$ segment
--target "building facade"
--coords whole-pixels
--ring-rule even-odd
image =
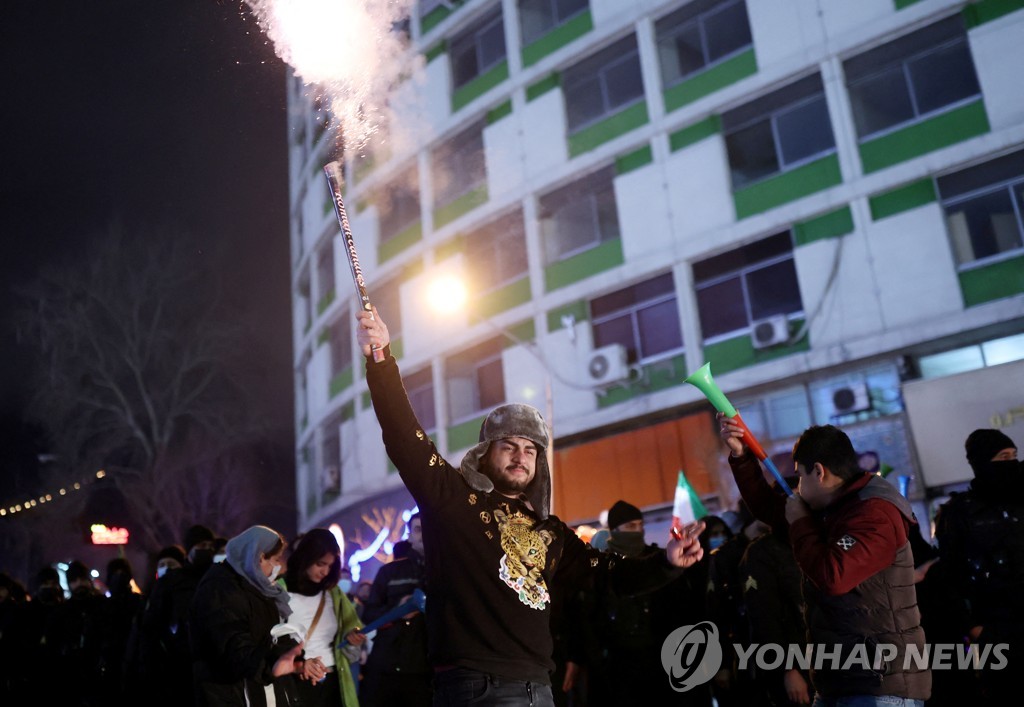
[[[971,428],[995,425],[1024,438],[1024,43],[1024,2],[1018,0],[488,0],[419,0],[410,18],[408,51],[418,67],[388,97],[394,115],[365,148],[342,155],[314,91],[294,79],[289,83],[297,466],[300,528],[340,521],[347,534],[386,526],[400,509],[401,482],[385,454],[353,337],[354,288],[321,166],[343,156],[349,214],[371,298],[389,325],[405,383],[424,428],[451,462],[474,443],[484,414],[503,402],[530,402],[551,416],[555,440],[555,513],[569,522],[591,520],[620,497],[646,508],[670,502],[679,469],[709,502],[729,507],[736,499],[707,400],[683,379],[709,360],[715,381],[782,465],[796,436],[809,424],[837,423],[921,502],[968,478],[962,443]],[[432,285],[447,277],[464,281],[470,298],[460,311],[439,312],[426,305]]]

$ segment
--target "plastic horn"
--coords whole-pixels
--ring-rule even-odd
[[[357,296],[360,301],[361,308],[372,313],[372,306],[366,290],[365,283],[355,246],[354,239],[349,222],[341,191],[342,178],[340,165],[336,161],[325,165],[323,169],[329,185],[332,197],[332,201],[345,243],[345,248],[348,258]],[[374,345],[372,349],[373,358],[376,363],[384,360],[384,351]]]
[[[780,486],[788,495],[792,496],[793,492],[782,476],[777,468],[723,392],[713,380],[709,361],[685,379],[685,382],[692,384],[700,390],[717,410],[737,423],[743,430],[743,442],[772,474]]]
[[[416,611],[425,612],[426,597],[422,590],[417,588],[413,592],[412,597],[407,601],[397,606],[369,624],[363,627],[360,632],[366,634],[376,630],[381,627],[396,620],[409,613]],[[348,645],[348,640],[345,638],[337,644],[339,649]]]

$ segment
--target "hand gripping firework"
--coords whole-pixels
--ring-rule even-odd
[[[342,233],[356,291],[362,309],[372,313],[372,306],[366,290],[365,283],[355,246],[354,240],[341,192],[342,178],[340,165],[335,161],[324,166],[324,172],[329,184],[332,196],[332,200]],[[384,352],[375,344],[372,348],[374,362],[381,362],[384,358]]]

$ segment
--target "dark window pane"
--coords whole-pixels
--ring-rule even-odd
[[[629,362],[634,362],[638,360],[632,318],[628,312],[622,315],[593,325],[594,347],[601,347],[617,343],[627,348]]]
[[[630,103],[644,95],[639,57],[635,52],[632,56],[625,58],[609,67],[603,74],[608,100],[608,109],[613,110]]]
[[[468,269],[474,281],[474,292],[486,292],[525,274],[528,268],[522,212],[518,210],[512,214],[501,218],[477,230],[468,237],[466,247]]]
[[[502,362],[499,358],[479,366],[477,370],[477,380],[479,396],[479,410],[488,410],[505,402]]]
[[[519,4],[519,13],[522,41],[525,46],[545,35],[556,23],[554,12],[554,7],[551,0],[521,0]]]
[[[414,167],[398,179],[385,187],[375,201],[378,211],[380,222],[380,233],[381,241],[385,242],[399,233],[407,227],[420,219],[420,208],[418,182],[418,173]]]
[[[802,307],[794,260],[788,259],[748,273],[746,279],[752,319],[756,320],[779,314],[789,314],[801,311]]]
[[[332,376],[337,374],[352,364],[352,328],[346,312],[330,326],[331,374]]]
[[[790,253],[792,249],[792,242],[790,232],[786,231],[693,264],[693,271],[696,284],[738,271],[749,265],[755,265],[779,255]]]
[[[599,78],[595,76],[587,80],[578,82],[571,87],[566,87],[564,92],[567,114],[567,120],[570,131],[576,128],[591,123],[605,113],[605,100]]]
[[[453,87],[458,88],[466,84],[479,74],[479,66],[476,43],[471,41],[458,43],[453,42],[450,54],[451,58]]]
[[[682,337],[681,326],[675,298],[672,299],[639,309],[637,313],[637,321],[639,330],[641,350],[640,355],[644,358],[682,347]]]
[[[1024,149],[958,172],[938,178],[937,183],[941,197],[945,200],[994,185],[1024,177]]]
[[[862,138],[892,126],[910,120],[915,116],[902,64],[891,67],[871,77],[850,85],[849,90],[858,136]]]
[[[675,64],[670,76],[666,76],[666,85],[699,70],[705,66],[706,62],[700,30],[698,23],[694,22],[679,30],[672,42],[675,52]]]
[[[674,283],[672,274],[669,272],[634,285],[595,299],[591,303],[591,311],[592,317],[597,318],[622,310],[631,308],[636,305],[674,292]]]
[[[403,380],[411,405],[416,416],[424,430],[433,430],[436,426],[436,418],[434,408],[434,395],[431,369],[429,367],[411,375],[405,376]]]
[[[997,191],[946,207],[948,225],[958,263],[963,264],[1019,248],[1022,244],[1020,226],[1013,208],[1010,189],[1002,188]]]
[[[747,328],[749,324],[740,277],[736,277],[714,285],[699,287],[696,291],[699,315],[704,339]]]
[[[746,9],[744,1],[725,6],[722,10],[710,13],[704,20],[704,27],[707,44],[707,61],[712,63],[742,48],[750,45],[752,41]]]
[[[835,146],[827,105],[824,95],[790,110],[777,114],[776,123],[783,165],[788,165],[833,150]]]
[[[966,40],[933,52],[909,62],[908,67],[919,113],[924,114],[979,94],[980,89],[975,72],[971,53]]]
[[[731,171],[733,188],[738,189],[767,176],[779,172],[780,166],[776,153],[770,120],[765,120],[727,135],[725,139]]]
[[[506,55],[505,38],[503,24],[500,20],[484,29],[479,35],[477,41],[479,47],[481,60],[480,73],[484,73],[504,59]]]

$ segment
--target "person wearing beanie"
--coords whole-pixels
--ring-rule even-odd
[[[162,577],[170,571],[180,569],[185,565],[186,559],[185,553],[182,547],[178,545],[170,545],[161,549],[156,556],[156,578],[158,579]]]
[[[96,704],[108,690],[103,671],[103,651],[107,636],[105,609],[106,599],[94,586],[90,568],[78,560],[72,560],[64,574],[71,597],[56,609],[44,632],[45,651],[50,654],[47,663],[51,675],[60,676],[60,680],[52,686],[54,703],[77,704]]]
[[[196,524],[189,527],[183,535],[184,557],[175,552],[176,545],[161,550],[161,561],[170,568],[175,560],[181,562],[181,569],[164,570],[153,585],[142,616],[140,635],[142,670],[147,679],[156,681],[167,687],[154,694],[153,698],[158,705],[191,705],[194,701],[191,679],[192,661],[189,646],[189,607],[201,580],[213,565],[215,538],[214,532],[204,525]]]
[[[982,650],[987,646],[1006,643],[1014,653],[1024,646],[1024,581],[1024,466],[1018,459],[1017,444],[1002,431],[994,429],[976,429],[965,440],[965,456],[975,476],[966,491],[952,494],[949,501],[942,505],[936,518],[936,535],[943,574],[950,579],[953,600],[951,609],[963,635]],[[1008,670],[983,669],[981,673],[983,694],[993,699],[1012,693],[1005,691],[1013,688],[1013,677]]]
[[[553,706],[551,683],[553,641],[550,622],[552,589],[571,591],[576,585],[601,575],[620,591],[642,591],[660,586],[700,559],[702,552],[696,538],[702,528],[699,522],[686,527],[681,539],[670,541],[666,549],[647,559],[624,559],[616,562],[580,540],[568,526],[550,514],[551,477],[546,454],[549,447],[548,427],[538,410],[526,404],[505,404],[490,412],[483,421],[478,440],[455,468],[442,458],[412,411],[394,356],[390,355],[388,329],[377,311],[357,313],[357,338],[366,360],[367,381],[387,453],[419,507],[422,521],[429,608],[426,613],[430,660],[434,670],[435,704],[464,705],[472,695],[488,694],[488,704]]]

